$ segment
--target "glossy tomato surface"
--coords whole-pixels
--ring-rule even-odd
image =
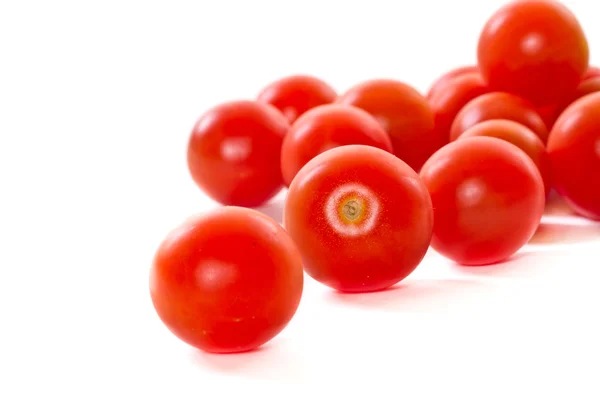
[[[188,344],[204,351],[214,353],[244,352],[259,347],[277,335],[289,322],[297,310],[303,289],[303,272],[299,252],[289,236],[276,222],[254,210],[232,207],[224,207],[213,212],[191,218],[169,234],[162,243],[156,253],[150,276],[150,291],[152,300],[159,317],[172,333]]]
[[[525,98],[537,105],[558,104],[576,88],[588,68],[589,56],[588,44],[582,28],[574,15],[561,2],[550,0],[522,0],[510,2],[495,13],[486,24],[480,36],[478,47],[478,64],[484,77],[493,90],[509,92]]]
[[[283,78],[271,83],[261,91],[257,97],[258,101],[268,103],[280,110],[290,123],[295,121],[298,117],[308,110],[318,106],[334,102],[337,96],[336,92],[330,85],[318,78],[306,75],[294,75]]]
[[[548,156],[545,145],[537,135],[524,125],[508,120],[489,120],[476,125],[466,131],[460,136],[459,140],[472,137],[493,137],[504,140],[516,146],[522,150],[530,157],[537,167],[541,175],[544,182],[546,197],[552,187],[551,170]]]
[[[204,114],[198,121],[193,129],[188,144],[187,161],[192,178],[201,189],[214,200],[225,205],[253,207],[264,203],[280,191],[283,185],[280,167],[280,153],[284,137],[289,127],[288,123],[281,113],[271,106],[251,101],[235,101],[216,106]]]
[[[434,114],[426,99],[416,90],[410,86],[398,81],[381,79],[363,82],[339,97],[337,101],[342,104],[352,105],[363,109],[371,114],[379,121],[390,136],[394,150],[395,155],[410,165],[414,169],[418,171],[427,158],[443,145],[443,138],[439,136],[435,128]]]
[[[357,144],[373,146],[389,152],[393,151],[390,138],[383,128],[369,113],[357,107],[335,104],[316,107],[303,115],[292,125],[284,140],[281,155],[281,168],[285,184],[289,186],[297,173],[304,165],[317,155],[327,150],[337,147],[346,145]]]
[[[577,213],[592,219],[600,220],[600,93],[594,93],[580,99],[567,108],[555,123],[548,142],[548,148],[556,189],[566,200]]]
[[[567,99],[564,103],[555,106],[551,109],[548,108],[541,112],[547,112],[546,116],[547,120],[546,125],[552,128],[558,117],[573,103],[584,96],[597,92],[600,92],[600,76],[595,77],[593,76],[582,81],[577,88]],[[544,117],[542,113],[539,114]]]
[[[472,100],[488,92],[487,87],[482,78],[479,72],[466,72],[448,81],[432,95],[429,98],[429,103],[435,116],[435,125],[439,135],[444,138],[444,144],[450,141],[450,130],[453,122],[457,115],[464,106]]]
[[[425,255],[430,242],[433,224],[433,213],[430,197],[419,177],[408,165],[388,152],[372,147],[360,145],[349,145],[330,150],[317,156],[302,168],[291,184],[284,209],[284,226],[299,247],[306,272],[316,280],[337,290],[347,292],[367,292],[387,288],[402,280],[414,271]]]
[[[453,69],[447,72],[438,78],[431,86],[427,93],[426,98],[429,100],[436,95],[438,91],[443,90],[449,82],[451,82],[456,78],[463,75],[473,73],[478,73],[479,71],[477,66],[473,65],[464,66]]]
[[[476,266],[500,262],[510,257],[529,241],[539,225],[545,206],[544,186],[540,173],[531,159],[520,149],[504,140],[488,137],[470,137],[448,144],[430,158],[421,171],[421,176],[431,195],[434,211],[434,231],[431,245],[436,251],[459,264]]]
[[[452,125],[450,135],[450,140],[455,140],[465,131],[471,127],[483,121],[495,119],[502,119],[511,120],[522,124],[528,127],[539,136],[545,144],[548,136],[548,131],[544,122],[534,106],[525,100],[511,94],[499,92],[494,92],[482,95],[469,102],[457,115]]]
[[[581,79],[584,80],[596,77],[600,77],[600,68],[594,66],[590,66],[584,75],[585,76]]]

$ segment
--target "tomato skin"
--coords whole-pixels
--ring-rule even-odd
[[[584,81],[591,78],[600,77],[600,67],[590,66],[584,75],[582,79],[582,81]]]
[[[224,207],[215,211],[191,218],[170,233],[161,244],[155,255],[150,275],[150,292],[154,307],[161,320],[175,336],[192,346],[210,353],[230,353],[247,351],[259,347],[274,337],[285,328],[294,315],[299,304],[303,288],[303,273],[300,255],[292,240],[276,222],[254,210],[235,207]]]
[[[544,183],[546,198],[552,188],[551,171],[550,164],[545,145],[537,135],[524,125],[508,120],[489,120],[476,125],[466,131],[460,136],[458,140],[473,137],[492,137],[504,140],[516,146],[526,153],[534,162],[540,173]]]
[[[335,104],[316,107],[302,115],[292,126],[284,139],[281,156],[281,168],[285,184],[289,186],[297,173],[305,164],[320,153],[338,146],[357,144],[373,146],[392,153],[393,148],[389,137],[381,125],[369,114],[365,111],[355,107]]]
[[[500,139],[488,137],[470,137],[449,144],[434,154],[423,167],[420,174],[431,195],[434,211],[434,230],[431,244],[434,249],[444,256],[460,264],[474,266],[491,264],[507,259],[529,241],[539,225],[545,206],[544,186],[540,173],[531,159],[517,147]]]
[[[188,143],[187,162],[193,181],[210,197],[221,204],[250,207],[261,205],[279,192],[283,186],[280,168],[280,153],[283,140],[289,126],[285,118],[272,106],[252,101],[235,101],[219,105],[206,112],[198,121],[193,129]]]
[[[425,97],[412,87],[401,82],[387,79],[379,79],[364,82],[355,86],[339,97],[336,102],[341,104],[352,105],[363,109],[375,117],[383,126],[390,136],[395,155],[418,171],[422,165],[444,142],[435,129],[434,114]]]
[[[284,226],[300,249],[305,270],[314,279],[339,291],[348,292],[365,292],[381,290],[397,283],[412,273],[426,254],[431,238],[433,223],[433,212],[429,195],[418,175],[405,163],[389,153],[373,147],[361,145],[350,145],[332,149],[317,156],[302,168],[291,184],[284,208]]]
[[[559,103],[575,89],[588,68],[589,58],[589,48],[584,32],[576,18],[569,9],[556,0],[523,0],[510,2],[499,10],[489,19],[480,36],[478,47],[478,64],[485,79],[493,90],[509,92],[520,96],[539,106]]]
[[[457,77],[448,81],[431,96],[429,98],[429,103],[435,116],[435,125],[439,135],[444,138],[444,145],[450,141],[450,129],[455,118],[462,108],[472,100],[488,92],[487,87],[478,71],[470,73],[464,73]]]
[[[465,131],[476,124],[487,120],[498,119],[502,119],[511,120],[523,124],[529,128],[540,137],[545,144],[548,136],[548,131],[544,122],[533,105],[521,98],[507,93],[497,92],[492,92],[478,97],[470,102],[459,112],[454,121],[451,128],[450,138],[453,142]]]
[[[479,73],[478,67],[474,65],[467,65],[469,66],[464,66],[453,69],[447,72],[438,78],[431,86],[426,95],[427,100],[431,101],[432,97],[436,96],[439,91],[445,90],[447,84],[453,81],[454,79],[463,75],[474,73]]]
[[[591,219],[600,220],[600,113],[600,93],[594,93],[581,98],[567,108],[555,123],[548,142],[548,150],[556,189],[577,213]]]
[[[259,94],[257,98],[258,101],[270,104],[280,110],[290,123],[294,122],[297,118],[307,111],[315,107],[326,104],[333,103],[337,97],[337,93],[332,87],[322,80],[312,76],[306,75],[294,75],[279,79],[265,87]]]

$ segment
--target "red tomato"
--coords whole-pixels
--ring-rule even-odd
[[[299,247],[306,272],[316,280],[337,290],[347,292],[363,292],[380,290],[393,285],[408,276],[417,266],[426,254],[431,237],[433,222],[433,213],[429,194],[416,173],[405,163],[386,151],[365,145],[350,145],[332,149],[317,156],[301,169],[290,187],[284,209],[284,226]]]
[[[281,156],[281,168],[285,184],[289,186],[297,173],[304,165],[317,155],[332,148],[345,145],[358,144],[373,146],[392,153],[392,145],[389,137],[381,125],[369,114],[365,111],[356,107],[334,104],[317,107],[302,115],[292,126],[284,139]]]
[[[554,105],[543,106],[537,108],[537,112],[542,119],[549,132],[561,110],[558,105],[554,104]]]
[[[542,177],[544,184],[546,196],[547,197],[552,187],[551,176],[551,170],[548,156],[545,145],[537,135],[524,125],[508,120],[489,120],[476,125],[466,131],[460,136],[459,140],[466,138],[483,136],[486,137],[493,137],[504,140],[518,147],[522,150],[530,157],[537,167]]]
[[[478,72],[473,72],[469,73],[465,73],[451,80],[449,80],[429,98],[429,103],[435,115],[435,125],[439,135],[444,138],[445,143],[449,142],[451,126],[456,116],[463,107],[473,99],[486,93],[487,88],[483,80]]]
[[[470,102],[459,112],[454,121],[451,128],[451,140],[456,140],[464,131],[480,122],[493,119],[502,119],[511,120],[522,124],[526,126],[536,133],[542,140],[545,144],[548,134],[546,126],[534,106],[528,102],[516,96],[510,94],[498,92],[493,92],[478,97]]]
[[[548,150],[552,167],[555,186],[557,190],[566,200],[576,212],[588,218],[600,220],[600,93],[593,93],[578,100],[566,109],[556,122],[550,136],[548,143]]]
[[[323,81],[315,77],[302,75],[296,75],[283,78],[272,83],[263,89],[258,96],[258,101],[268,103],[274,106],[282,112],[290,122],[294,122],[297,118],[309,109],[322,105],[334,102],[337,96],[336,92],[333,88]]]
[[[588,44],[582,28],[574,15],[561,3],[551,0],[526,0],[510,2],[494,14],[484,27],[479,40],[478,51],[478,62],[483,75],[493,90],[509,92],[523,97],[540,106],[559,103],[575,89],[588,68],[589,56]]]
[[[590,77],[582,81],[574,93],[573,92],[564,103],[558,106],[553,106],[552,111],[548,110],[547,119],[548,121],[547,126],[552,127],[556,120],[567,107],[579,99],[589,94],[595,93],[600,91],[600,75],[596,77]]]
[[[188,145],[188,164],[191,175],[198,186],[209,196],[222,204],[252,207],[262,204],[279,192],[283,185],[280,168],[280,153],[283,139],[289,127],[285,118],[272,106],[250,101],[236,101],[220,105],[210,110],[199,119],[192,132]]]
[[[545,207],[544,185],[538,169],[530,158],[515,146],[500,139],[488,137],[473,137],[459,140],[449,144],[434,154],[422,168],[421,176],[431,195],[434,211],[434,230],[431,246],[441,254],[462,265],[484,265],[499,262],[511,256],[530,240],[539,225]]]
[[[462,66],[449,71],[440,77],[433,83],[428,92],[426,96],[427,100],[431,100],[431,98],[437,94],[440,90],[444,90],[447,84],[451,82],[456,78],[466,74],[475,73],[479,73],[478,66]]]
[[[594,66],[590,66],[585,74],[582,79],[582,80],[586,80],[591,78],[600,77],[600,68]]]
[[[150,276],[150,287],[151,297],[158,316],[173,334],[190,345],[207,352],[216,353],[244,352],[259,347],[277,335],[289,322],[297,310],[303,289],[303,273],[300,255],[292,240],[276,222],[256,211],[235,207],[225,207],[210,213],[190,219],[169,234],[162,243],[156,253]]]
[[[426,99],[412,87],[398,81],[381,79],[368,81],[358,85],[351,89],[339,98],[337,102],[362,108],[375,117],[383,126],[390,136],[394,150],[395,155],[410,165],[413,169],[418,170],[429,157],[433,153],[443,145],[443,140],[435,130],[434,115]]]

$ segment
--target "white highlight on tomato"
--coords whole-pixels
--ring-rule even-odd
[[[221,155],[224,160],[232,163],[241,162],[245,161],[250,155],[252,151],[252,140],[248,137],[232,137],[224,140],[221,144]]]
[[[369,188],[357,183],[350,183],[338,187],[329,197],[324,207],[325,215],[329,224],[335,231],[344,236],[354,237],[364,235],[370,232],[375,226],[379,216],[380,204],[377,198]],[[348,201],[353,199],[362,203],[362,212],[366,212],[365,218],[358,223],[346,222],[342,220],[339,211],[342,199],[348,198]],[[355,198],[350,196],[354,194]]]

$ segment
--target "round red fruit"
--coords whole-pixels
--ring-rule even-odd
[[[352,105],[363,109],[371,114],[379,121],[390,136],[395,155],[418,171],[427,158],[443,145],[443,138],[440,137],[435,129],[434,115],[426,99],[420,93],[410,86],[396,80],[379,79],[364,82],[354,87],[338,98],[337,102],[348,105]]]
[[[479,39],[478,50],[478,65],[485,79],[493,90],[509,92],[527,99],[538,106],[553,104],[558,104],[576,88],[588,68],[589,52],[587,40],[581,26],[573,13],[557,0],[523,0],[510,2],[494,14],[486,24]]]
[[[545,143],[548,136],[548,131],[544,122],[533,105],[525,100],[516,96],[507,93],[497,92],[482,95],[469,102],[457,115],[452,125],[450,136],[451,141],[455,140],[465,131],[471,127],[483,121],[495,119],[502,119],[511,120],[523,124],[533,131]]]
[[[557,190],[577,213],[591,219],[600,220],[600,93],[594,93],[581,98],[567,108],[557,120],[550,135],[548,143],[548,150],[551,163],[554,182]]]
[[[545,206],[544,184],[537,168],[527,154],[515,146],[500,139],[488,137],[473,137],[459,140],[449,144],[434,154],[422,168],[421,176],[431,195],[434,211],[434,230],[431,245],[436,251],[459,264],[468,265],[485,265],[502,261],[510,257],[529,241],[539,225]]]
[[[337,290],[347,292],[364,292],[380,290],[393,285],[411,274],[426,254],[431,238],[433,223],[433,212],[430,197],[418,174],[405,163],[388,152],[373,147],[361,145],[350,145],[332,149],[317,156],[300,170],[289,189],[284,211],[284,226],[296,243],[301,252],[305,271],[316,280]]]
[[[280,79],[270,84],[261,91],[258,96],[258,101],[270,104],[280,110],[290,123],[294,122],[298,117],[308,110],[318,106],[334,102],[337,96],[336,91],[329,85],[325,82],[313,76],[299,75],[295,75]]]
[[[222,204],[228,205],[252,207],[260,205],[270,199],[280,191],[283,185],[280,167],[280,155],[283,139],[289,127],[288,123],[281,113],[269,105],[251,101],[234,101],[217,106],[205,113],[196,124],[189,139],[187,158],[189,170],[194,181],[208,196]]]
[[[162,321],[175,336],[192,346],[210,353],[227,353],[248,351],[257,348],[273,338],[285,328],[294,315],[299,304],[303,288],[303,272],[299,253],[291,239],[279,224],[254,210],[232,207],[225,207],[216,211],[190,219],[169,234],[162,243],[156,253],[150,276],[150,292],[155,309]]]
[[[477,66],[464,66],[453,69],[447,72],[441,76],[433,83],[428,91],[426,96],[427,100],[431,100],[432,97],[436,95],[438,91],[444,90],[447,84],[451,82],[456,78],[462,76],[466,74],[475,73],[479,72]]]
[[[365,111],[356,107],[334,104],[316,107],[299,118],[291,127],[283,142],[281,161],[282,174],[286,185],[289,186],[297,173],[306,163],[319,154],[330,149],[341,146],[355,144],[367,145],[379,148],[392,153],[392,146],[389,137],[381,125],[369,114]]]

